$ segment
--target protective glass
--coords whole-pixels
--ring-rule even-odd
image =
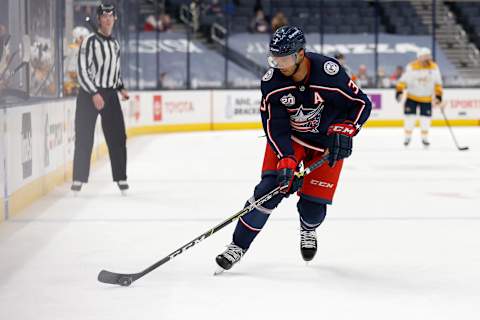
[[[268,63],[270,67],[280,69],[286,69],[291,67],[295,65],[297,57],[296,53],[293,54],[285,56],[277,56],[269,55],[267,58]]]

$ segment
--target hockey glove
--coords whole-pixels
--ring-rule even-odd
[[[401,91],[396,91],[396,93],[395,97],[397,102],[400,103],[401,101],[403,92]]]
[[[328,159],[330,167],[334,167],[335,163],[339,160],[346,158],[350,156],[352,152],[352,144],[353,137],[357,134],[358,130],[353,124],[349,123],[338,123],[330,125],[328,129],[327,134],[330,138],[329,152]]]
[[[303,183],[303,177],[299,178],[295,176],[295,172],[298,166],[298,161],[292,156],[288,156],[280,159],[277,165],[277,182],[280,187],[280,192],[287,196],[294,193],[299,189],[300,189]]]

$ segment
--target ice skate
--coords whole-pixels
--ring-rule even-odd
[[[422,138],[422,143],[425,148],[429,147],[430,145],[430,143],[427,138]]]
[[[118,181],[117,184],[121,192],[122,196],[126,196],[127,194],[127,190],[129,189],[129,185],[128,185],[127,181],[121,180],[123,181]]]
[[[313,259],[317,251],[317,244],[316,231],[314,230],[306,230],[302,228],[301,227],[300,234],[300,247],[301,253],[303,258],[307,263]]]
[[[80,191],[81,191],[83,184],[82,182],[78,181],[73,181],[73,182],[70,189],[73,193],[74,196],[77,196]]]
[[[404,145],[405,147],[409,145],[411,141],[411,137],[406,137],[404,141]]]
[[[216,262],[219,268],[215,271],[214,275],[218,275],[222,273],[227,270],[232,269],[233,265],[240,261],[243,255],[245,254],[246,250],[241,248],[232,242],[223,253],[219,254],[216,258]]]

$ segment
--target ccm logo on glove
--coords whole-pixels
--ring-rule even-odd
[[[353,124],[345,123],[341,123],[339,124],[334,124],[329,127],[328,130],[327,134],[329,135],[334,134],[340,134],[345,135],[351,137],[355,136],[358,130],[357,129]]]

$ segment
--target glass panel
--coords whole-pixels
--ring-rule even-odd
[[[0,1],[0,88],[1,92],[0,97],[0,103],[10,103],[28,98],[28,89],[27,68],[28,64],[29,48],[24,49],[25,43],[28,47],[28,42],[24,39],[25,31],[25,9],[23,1],[12,1]]]
[[[10,75],[12,62],[12,56],[17,54],[16,50],[12,51],[13,46],[11,45],[16,41],[18,44],[19,39],[12,39],[9,26],[9,1],[1,1],[0,4],[0,90],[8,88],[11,86],[11,77]]]
[[[57,89],[58,82],[55,57],[56,55],[57,45],[55,42],[55,13],[54,0],[38,0],[34,1],[29,1],[27,14],[28,18],[28,32],[30,36],[31,45],[30,56],[30,96],[35,97],[52,97],[57,95]]]
[[[213,1],[204,7],[193,3],[189,6],[192,11],[192,41],[190,51],[190,68],[191,79],[190,86],[192,89],[211,88],[221,88],[226,86],[227,80],[232,78],[231,70],[227,69],[227,61],[226,57],[228,53],[225,46],[228,42],[228,36],[229,22],[231,24],[233,12],[229,6],[229,1]],[[208,38],[212,39],[210,44],[203,40]]]

